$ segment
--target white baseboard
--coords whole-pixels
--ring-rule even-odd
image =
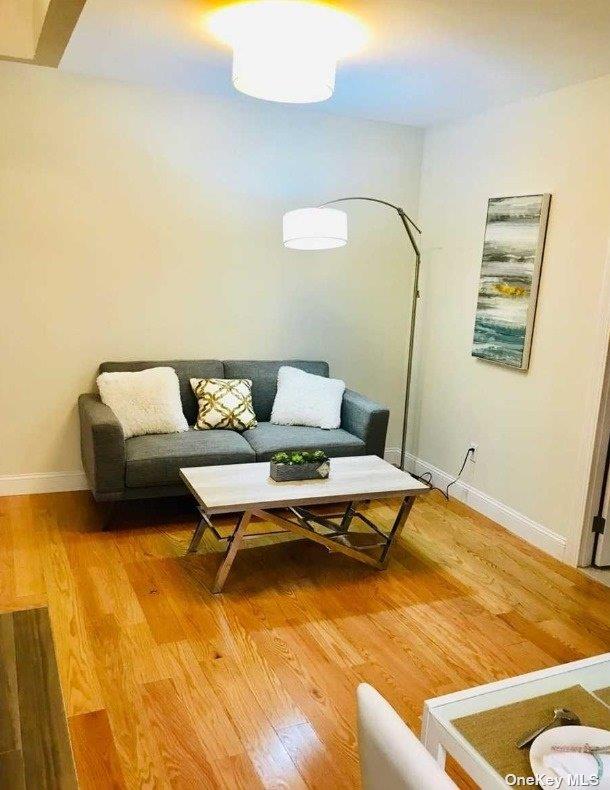
[[[400,461],[400,448],[386,448],[384,455],[385,460],[394,465],[398,465]]]
[[[451,487],[452,496],[493,520],[511,532],[559,560],[563,560],[566,547],[566,539],[551,530],[467,483],[459,481]],[[0,476],[0,496],[87,490],[89,485],[83,472],[71,471],[72,472],[39,473],[4,476]],[[407,469],[416,473],[431,472],[433,485],[443,489],[450,483],[454,476],[408,453],[405,460]],[[386,448],[385,457],[388,462],[396,464],[400,461],[400,448]]]
[[[509,531],[557,559],[564,561],[567,540],[546,527],[467,483],[458,480],[451,488],[451,495],[455,498],[501,525]],[[432,476],[432,484],[444,490],[455,477],[411,454],[406,454],[406,469],[420,475],[428,471]],[[391,463],[398,463],[401,452],[396,448],[388,448],[384,457]]]
[[[0,476],[0,496],[6,496],[28,494],[62,492],[68,491],[87,490],[89,486],[84,473],[76,471],[70,472],[38,473],[4,476]]]

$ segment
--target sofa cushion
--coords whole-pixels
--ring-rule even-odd
[[[110,408],[121,424],[125,438],[141,435],[188,431],[188,424],[183,412],[177,375],[172,367],[158,367],[141,371],[103,372],[97,378],[97,384],[102,402]]]
[[[341,411],[345,382],[341,380],[312,374],[290,366],[283,366],[279,369],[277,392],[274,402],[270,421],[275,424],[317,427],[327,429],[338,429],[341,424]]]
[[[361,455],[365,453],[365,443],[357,437],[341,429],[329,430],[311,427],[275,425],[269,422],[259,422],[258,426],[245,432],[241,435],[251,446],[256,453],[257,461],[269,461],[274,452],[299,449],[322,449],[331,457],[338,457],[356,455]]]
[[[99,372],[138,371],[155,367],[171,367],[175,370],[179,380],[180,392],[183,412],[189,425],[194,424],[197,416],[197,401],[192,391],[190,383],[190,378],[222,378],[224,374],[223,363],[217,360],[171,360],[167,361],[137,361],[115,362],[103,362],[99,368]]]
[[[288,360],[283,361],[229,360],[224,360],[224,378],[237,378],[250,379],[252,383],[253,406],[258,421],[266,421],[270,419],[277,388],[277,376],[280,367],[287,365],[314,374],[327,377],[329,373],[328,362],[318,361]]]
[[[255,427],[257,422],[253,409],[251,389],[251,381],[247,379],[191,379],[191,386],[198,401],[198,416],[194,427],[198,430],[223,429],[241,431]]]
[[[253,449],[237,432],[225,430],[197,431],[192,429],[184,433],[147,435],[130,438],[125,443],[126,465],[126,486],[130,488],[159,485],[171,485],[180,482],[179,469],[185,467],[254,462],[256,458]]]

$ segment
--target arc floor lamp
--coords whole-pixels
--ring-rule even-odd
[[[317,250],[341,247],[347,243],[347,215],[343,211],[328,207],[334,204],[349,201],[367,201],[381,204],[397,212],[415,254],[415,263],[412,295],[411,300],[411,318],[408,348],[400,460],[400,468],[404,468],[408,421],[415,325],[419,287],[420,251],[414,235],[414,231],[421,235],[421,230],[402,208],[387,201],[371,197],[354,196],[332,200],[315,207],[297,209],[284,214],[283,223],[284,246],[299,250]]]

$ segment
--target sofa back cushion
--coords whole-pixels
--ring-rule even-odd
[[[291,366],[316,375],[328,377],[329,373],[328,362],[320,361],[286,360],[269,361],[245,360],[224,360],[224,378],[239,379],[250,379],[252,383],[252,396],[254,411],[259,422],[269,422],[277,388],[277,377],[280,366]]]
[[[153,360],[151,361],[104,362],[99,366],[99,372],[136,371],[157,367],[171,367],[176,371],[179,381],[181,401],[184,414],[189,425],[193,425],[197,417],[197,401],[190,384],[190,378],[224,378],[223,362],[216,360],[175,360],[163,361]]]

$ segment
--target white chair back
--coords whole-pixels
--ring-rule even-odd
[[[358,724],[358,739],[363,790],[456,790],[456,786],[386,700],[369,684],[360,684],[357,690]]]

